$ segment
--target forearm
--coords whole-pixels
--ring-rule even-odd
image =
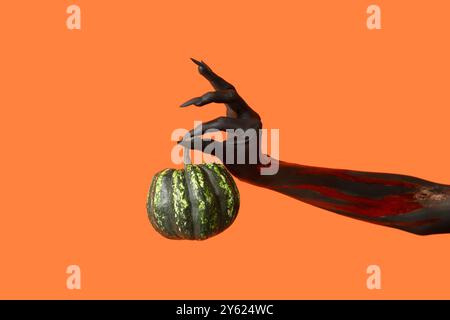
[[[317,167],[294,164],[280,161],[278,172],[274,175],[260,175],[258,166],[248,167],[244,170],[240,170],[239,178],[247,182],[276,191],[315,206],[344,215],[358,219],[393,227],[419,234],[450,232],[450,186],[436,183],[411,176],[395,174],[358,171]]]

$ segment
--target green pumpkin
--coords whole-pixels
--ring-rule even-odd
[[[222,232],[232,224],[237,215],[240,203],[239,192],[233,179],[223,164],[210,163],[197,165],[186,164],[184,169],[166,169],[157,173],[153,178],[147,199],[147,212],[151,223],[156,230],[166,238],[177,239],[203,240]]]

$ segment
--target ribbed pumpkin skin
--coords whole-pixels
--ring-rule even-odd
[[[204,240],[223,231],[231,225],[237,216],[240,202],[238,189],[232,177],[222,164],[209,163],[197,165],[186,164],[184,169],[166,169],[159,172],[153,177],[147,199],[147,212],[151,223],[156,230],[166,238],[175,239]]]

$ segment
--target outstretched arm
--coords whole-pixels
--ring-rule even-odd
[[[278,161],[279,169],[274,175],[263,175],[260,170],[268,164],[265,162],[250,163],[248,153],[254,150],[260,151],[259,135],[256,140],[245,142],[246,163],[237,164],[236,154],[232,159],[227,158],[227,150],[233,142],[233,148],[237,151],[237,142],[229,141],[222,143],[212,140],[201,139],[201,135],[207,130],[248,129],[262,129],[261,118],[239,95],[234,87],[216,74],[205,63],[192,59],[198,66],[199,72],[212,84],[216,91],[209,92],[202,96],[191,99],[180,106],[185,107],[191,105],[202,106],[212,102],[225,104],[227,108],[227,117],[221,117],[203,124],[203,130],[193,129],[189,135],[191,139],[179,142],[187,147],[199,149],[217,156],[235,177],[249,183],[276,191],[318,207],[350,217],[423,235],[441,233],[450,233],[450,185],[445,185],[406,175],[325,168],[289,163],[266,157],[268,161]],[[213,142],[216,148],[208,148]],[[250,147],[252,143],[256,144],[254,149]],[[217,149],[223,152],[217,153]]]

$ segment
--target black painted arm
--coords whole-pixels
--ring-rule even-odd
[[[212,102],[225,104],[227,108],[227,116],[218,118],[203,124],[202,130],[195,128],[189,132],[191,139],[179,142],[187,147],[197,149],[218,156],[232,174],[240,180],[281,193],[318,207],[350,217],[422,235],[441,233],[450,233],[450,186],[406,175],[336,169],[308,166],[280,161],[266,156],[270,163],[259,161],[250,164],[249,158],[252,142],[260,155],[259,138],[245,142],[246,162],[238,165],[236,155],[231,159],[227,158],[227,150],[232,142],[236,151],[238,143],[233,140],[222,143],[212,140],[201,139],[201,135],[206,131],[212,129],[224,131],[228,129],[262,129],[261,118],[239,95],[234,87],[215,73],[203,62],[192,59],[198,66],[199,72],[211,83],[215,90],[187,101],[180,106],[185,107],[191,105],[202,106]],[[277,161],[279,166],[278,172],[273,175],[262,175],[260,169],[269,167],[271,161]],[[217,148],[210,148],[213,143]]]

